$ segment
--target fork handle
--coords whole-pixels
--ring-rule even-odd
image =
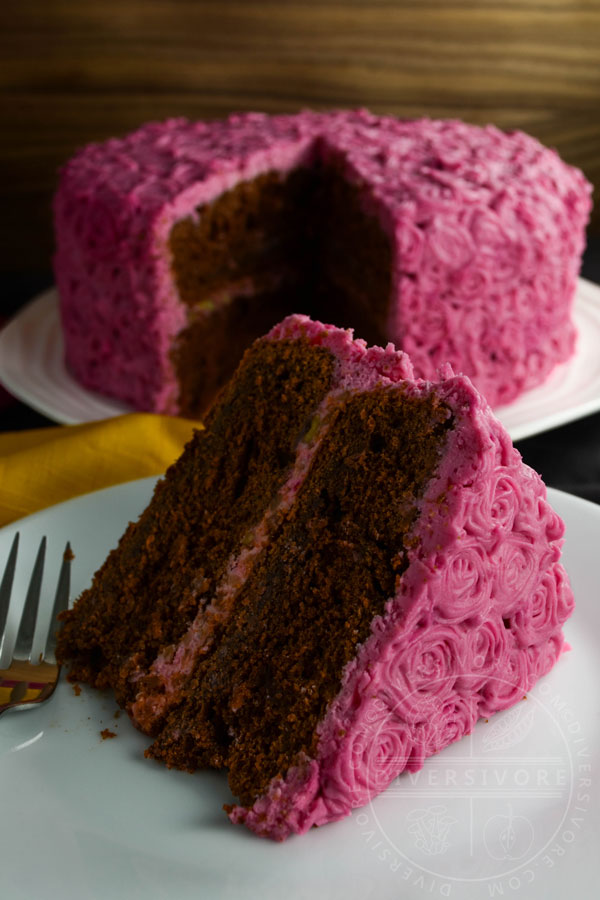
[[[55,689],[55,683],[49,682],[42,683],[38,682],[14,681],[0,680],[0,715],[8,709],[18,706],[22,707],[32,704],[40,703],[48,699]]]
[[[30,682],[35,685],[43,685],[56,679],[57,667],[55,665],[42,662],[38,664],[33,664],[24,660],[14,660],[9,669],[0,670],[0,684],[4,681],[16,682],[19,681]]]

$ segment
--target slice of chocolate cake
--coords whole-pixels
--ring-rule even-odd
[[[251,347],[208,419],[158,485],[149,507],[129,529],[63,622],[58,656],[70,665],[71,678],[111,687],[137,727],[155,738],[147,754],[179,768],[226,767],[237,804],[229,810],[231,819],[276,840],[343,817],[387,786],[401,771],[419,769],[426,758],[472,730],[477,719],[513,705],[554,664],[563,647],[562,626],[574,602],[559,559],[563,525],[546,501],[542,480],[524,464],[504,431],[467,378],[444,371],[438,384],[413,379],[409,358],[392,348],[370,348],[339,329],[292,315]]]

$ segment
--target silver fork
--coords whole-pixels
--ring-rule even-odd
[[[65,549],[44,649],[39,659],[31,659],[41,590],[46,548],[46,536],[40,543],[25,600],[9,667],[0,671],[0,714],[13,707],[27,707],[44,701],[50,697],[57,684],[60,668],[56,661],[55,653],[58,616],[68,606],[70,586],[70,566],[73,555],[68,541]],[[18,531],[13,541],[0,587],[0,659],[7,639],[7,624],[18,551],[19,537]]]

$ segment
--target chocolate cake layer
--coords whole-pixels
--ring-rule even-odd
[[[275,272],[284,267],[301,271],[306,255],[306,225],[312,214],[311,209],[315,186],[315,175],[309,168],[300,168],[285,175],[275,172],[264,173],[251,180],[243,181],[208,204],[197,209],[195,215],[175,223],[170,233],[169,243],[172,256],[172,268],[180,297],[187,305],[193,305],[200,299],[245,277]]]
[[[173,347],[172,355],[179,382],[179,406],[182,414],[194,418],[199,410],[207,409],[232,375],[247,347],[272,327],[275,311],[280,310],[289,315],[299,304],[299,293],[297,285],[286,280],[277,292],[268,288],[268,281],[266,290],[259,289],[257,293],[239,293],[230,297],[222,296],[216,301],[208,300],[190,314],[190,324],[179,335]]]
[[[226,391],[201,431],[197,431],[176,468],[172,467],[157,487],[152,503],[142,518],[130,527],[78,603],[77,615],[67,612],[59,640],[58,655],[72,660],[72,675],[100,686],[112,686],[120,703],[131,701],[137,690],[137,682],[161,649],[176,644],[198,610],[210,601],[231,555],[243,539],[248,528],[258,522],[294,462],[297,438],[308,428],[315,407],[328,390],[335,360],[327,350],[299,342],[258,342],[248,351],[241,365],[234,390]]]
[[[331,160],[321,167],[313,214],[314,248],[316,268],[315,283],[320,304],[315,313],[308,309],[299,311],[314,315],[322,321],[330,321],[341,327],[353,327],[358,336],[375,345],[386,344],[386,328],[392,292],[393,252],[392,243],[376,215],[368,212],[364,188],[344,177],[341,160],[337,165]]]
[[[232,792],[250,806],[274,777],[298,762],[301,754],[314,755],[317,739],[316,727],[338,689],[343,669],[369,634],[373,617],[381,615],[406,565],[407,541],[417,516],[418,502],[441,457],[451,419],[449,410],[433,396],[411,397],[400,391],[383,388],[341,400],[298,495],[292,513],[257,564],[238,597],[224,637],[214,654],[202,664],[186,687],[187,701],[171,715],[150,753],[170,765],[192,768],[203,765],[228,766]]]
[[[188,326],[179,333],[171,353],[179,385],[179,412],[192,417],[206,409],[234,370],[247,346],[290,313],[301,313],[345,327],[354,326],[369,342],[380,343],[383,339],[391,288],[392,247],[375,214],[365,212],[364,192],[341,175],[342,163],[319,161],[318,154],[313,164],[282,175],[272,171],[242,182],[173,226],[170,235],[173,273],[180,296],[188,307]],[[262,287],[277,281],[277,289]]]

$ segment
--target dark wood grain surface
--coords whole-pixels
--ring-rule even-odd
[[[179,0],[5,0],[0,6],[0,82],[3,88],[0,163],[3,176],[3,231],[0,246],[0,272],[49,272],[52,243],[50,204],[59,165],[80,145],[124,133],[147,120],[173,116],[218,117],[238,109],[293,111],[303,107],[322,108],[363,106],[403,116],[457,116],[476,123],[493,122],[503,128],[523,128],[554,147],[600,188],[600,0],[482,0],[478,2],[377,0],[246,2]],[[597,209],[591,230],[599,231],[600,215]]]

